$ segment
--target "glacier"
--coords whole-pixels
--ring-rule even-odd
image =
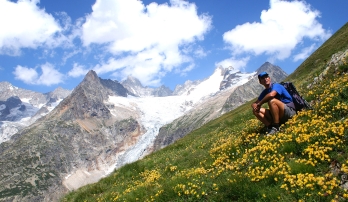
[[[161,127],[184,115],[196,105],[208,98],[214,95],[220,91],[220,84],[223,79],[222,70],[223,69],[217,68],[213,74],[207,79],[181,93],[180,95],[163,97],[153,97],[149,96],[145,97],[136,97],[130,96],[126,97],[110,96],[108,102],[118,106],[127,108],[131,110],[139,110],[141,113],[140,122],[146,128],[146,133],[141,136],[137,143],[118,156],[116,163],[108,169],[107,174],[111,173],[114,170],[126,164],[131,163],[142,158],[147,154],[146,149],[150,147],[158,134]],[[237,87],[244,84],[250,80],[250,78],[256,74],[256,72],[251,73],[237,73],[238,77],[234,83],[229,88]]]

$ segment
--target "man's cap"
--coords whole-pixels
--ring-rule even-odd
[[[259,79],[266,76],[268,77],[268,73],[266,72],[261,72],[258,76]]]

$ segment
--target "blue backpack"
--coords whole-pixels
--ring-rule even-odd
[[[296,111],[300,111],[304,109],[313,109],[310,105],[298,92],[292,82],[282,82],[279,84],[283,85],[288,92],[291,96],[293,100],[294,106],[295,104],[295,109]]]

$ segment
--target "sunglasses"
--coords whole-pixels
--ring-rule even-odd
[[[264,76],[259,78],[261,79],[259,80],[269,78],[269,76]]]

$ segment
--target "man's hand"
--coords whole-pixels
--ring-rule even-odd
[[[260,111],[261,105],[260,105],[257,103],[253,103],[252,106],[253,110],[258,113]]]

